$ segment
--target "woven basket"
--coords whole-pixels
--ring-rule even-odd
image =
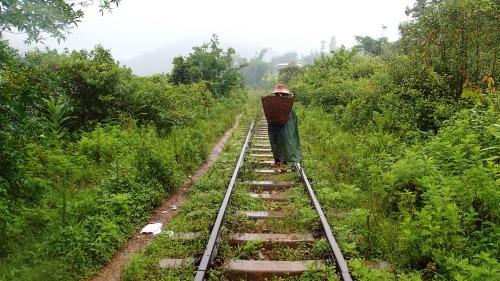
[[[288,121],[289,116],[294,102],[293,98],[281,96],[273,96],[265,96],[261,97],[261,99],[264,111],[268,124],[277,125],[281,125],[281,126],[285,125]]]

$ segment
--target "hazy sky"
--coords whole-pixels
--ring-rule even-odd
[[[99,43],[112,52],[114,58],[118,60],[126,60],[136,56],[179,41],[197,39],[201,40],[197,46],[210,41],[212,34],[217,34],[222,45],[226,41],[272,48],[272,52],[295,51],[300,54],[307,54],[312,50],[321,50],[321,40],[326,41],[326,49],[332,36],[336,37],[337,45],[353,46],[355,42],[354,35],[369,36],[376,38],[387,36],[390,42],[399,39],[398,24],[409,19],[404,13],[407,6],[413,6],[416,0],[334,0],[330,1],[312,0],[305,1],[263,0],[244,1],[216,0],[209,1],[195,0],[122,0],[121,4],[111,13],[100,14],[96,5],[87,8],[85,17],[79,25],[73,29],[67,40],[58,44],[53,40],[46,41],[46,45],[62,50],[63,48],[92,50]],[[382,25],[388,27],[384,32]]]

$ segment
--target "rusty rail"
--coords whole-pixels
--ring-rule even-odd
[[[202,281],[206,280],[209,270],[217,265],[217,257],[221,239],[220,234],[224,221],[232,193],[241,169],[245,160],[245,155],[251,139],[255,125],[256,115],[250,126],[237,163],[231,178],[230,182],[213,227],[211,233],[209,240],[198,267],[196,271],[195,281]],[[331,258],[336,265],[337,273],[341,280],[346,281],[351,281],[353,280],[346,262],[336,241],[326,218],[317,199],[301,164],[296,162],[295,167],[301,179],[314,207],[318,214],[320,220],[324,235],[330,247],[330,254]]]
[[[255,125],[256,115],[251,124],[244,144],[227,190],[222,204],[220,209],[210,236],[209,241],[203,255],[199,266],[198,267],[195,278],[195,281],[201,281],[205,280],[205,276],[212,265],[217,254],[218,248],[220,241],[220,232],[226,213],[227,208],[229,204],[231,195],[237,179],[240,170],[243,165],[245,158],[246,149],[248,148],[252,134],[253,129]]]
[[[324,232],[330,246],[337,269],[343,281],[351,281],[352,279],[346,262],[336,241],[326,218],[317,199],[306,175],[300,163],[295,164],[296,169],[300,176],[319,216],[322,226]]]

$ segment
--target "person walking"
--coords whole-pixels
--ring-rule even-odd
[[[268,124],[268,134],[274,160],[273,167],[279,167],[279,172],[286,172],[286,165],[289,163],[302,163],[302,149],[301,147],[298,129],[298,122],[296,113],[293,107],[292,108],[287,123],[284,125],[278,125]],[[283,96],[293,98],[293,93],[287,89],[283,84],[278,84],[271,93],[271,95]]]

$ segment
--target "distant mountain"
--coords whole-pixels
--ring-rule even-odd
[[[134,74],[141,76],[147,76],[158,73],[170,73],[173,67],[172,62],[175,57],[180,56],[187,56],[193,52],[193,47],[200,46],[205,43],[208,43],[210,39],[206,40],[198,40],[192,39],[169,44],[165,46],[124,61],[120,61],[120,65],[131,68]],[[226,51],[228,47],[234,48],[241,57],[249,59],[257,56],[261,49],[266,48],[259,46],[253,46],[236,42],[231,42],[229,43],[220,41],[220,47]]]
[[[158,73],[169,73],[172,69],[173,65],[172,64],[173,58],[179,56],[185,56],[191,53],[194,42],[183,41],[170,44],[152,51],[143,54],[121,62],[121,65],[131,68],[134,74],[141,76],[147,76]]]

